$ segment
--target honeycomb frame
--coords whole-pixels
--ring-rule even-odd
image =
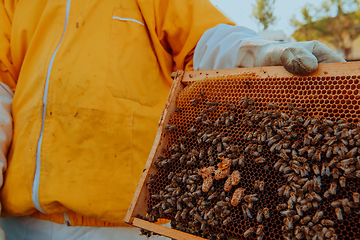
[[[165,128],[171,121],[171,117],[174,116],[177,108],[176,102],[183,89],[187,86],[199,80],[210,79],[237,81],[243,82],[237,90],[245,96],[257,98],[263,96],[268,99],[271,94],[276,94],[282,98],[294,99],[290,102],[294,104],[299,104],[307,109],[310,108],[315,112],[314,116],[322,116],[317,114],[317,109],[333,109],[322,117],[331,118],[331,119],[348,118],[347,114],[353,114],[355,116],[360,114],[359,107],[350,104],[356,104],[359,99],[360,83],[359,85],[360,63],[338,63],[334,64],[320,64],[318,70],[311,75],[303,76],[298,76],[290,74],[281,67],[271,67],[240,69],[214,70],[205,71],[177,72],[176,76],[162,115],[160,119],[157,135],[152,149],[140,180],[132,202],[125,220],[129,224],[166,236],[177,239],[203,239],[197,236],[173,229],[166,228],[160,225],[148,222],[137,216],[146,216],[148,202],[151,201],[147,184],[152,174],[155,174],[158,170],[154,165],[169,140],[169,134]],[[212,89],[213,96],[217,92],[225,93],[230,96],[235,96],[230,92],[226,93],[227,89]],[[321,81],[324,80],[337,82],[336,86],[328,85]],[[272,102],[280,105],[280,109],[284,110],[285,105],[277,100]],[[347,107],[341,111],[335,111],[338,104]],[[279,234],[271,236],[264,239],[275,239],[280,236]],[[316,96],[323,96],[319,98],[308,97],[307,93]],[[191,97],[185,100],[189,102],[195,98]],[[267,107],[263,105],[259,108],[263,110]],[[270,81],[275,84],[263,84]],[[262,89],[257,86],[262,84],[264,88]],[[210,96],[205,96],[212,100]]]

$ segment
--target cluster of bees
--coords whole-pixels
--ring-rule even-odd
[[[360,178],[360,127],[343,119],[335,121],[318,117],[305,116],[304,109],[288,104],[286,111],[281,111],[278,105],[269,102],[265,111],[257,111],[253,99],[243,97],[237,104],[226,101],[208,101],[201,91],[198,98],[194,98],[188,103],[194,108],[199,108],[198,115],[194,117],[192,124],[177,125],[169,124],[165,127],[172,138],[163,153],[154,164],[158,169],[158,173],[151,175],[147,183],[151,195],[146,220],[154,223],[159,218],[171,219],[171,224],[173,228],[209,239],[224,239],[241,235],[245,238],[265,239],[267,221],[278,215],[282,221],[281,236],[285,239],[338,239],[337,223],[343,221],[345,216],[353,213],[360,214],[359,194],[358,189],[351,193],[351,197],[336,198],[338,191],[346,187],[348,181]],[[252,181],[252,185],[244,185],[243,171],[249,164],[269,172],[275,170],[283,181],[278,185],[277,192],[280,203],[275,207],[261,204],[263,198],[272,193],[265,190],[270,183],[263,180]],[[245,221],[252,222],[236,236],[230,236],[219,230],[226,226],[237,226]],[[239,127],[241,142],[223,130],[235,125]],[[323,202],[332,199],[331,204],[335,218],[324,211]],[[168,184],[159,190],[159,181]],[[177,109],[176,114],[181,114],[181,109]],[[168,177],[159,180],[159,175]],[[240,128],[248,130],[241,133]],[[326,185],[325,180],[331,183]]]

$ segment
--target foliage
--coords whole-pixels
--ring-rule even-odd
[[[298,41],[307,41],[316,39],[321,40],[326,44],[330,44],[337,49],[342,51],[346,60],[351,53],[353,41],[360,35],[360,15],[359,0],[325,0],[320,8],[316,8],[312,5],[307,4],[302,8],[301,13],[304,21],[298,21],[294,15],[291,21],[291,25],[298,29],[292,36]]]
[[[274,16],[273,11],[273,6],[275,2],[275,0],[256,0],[256,5],[252,3],[253,9],[251,17],[254,18],[258,21],[258,25],[262,25],[264,30],[266,30],[270,25],[274,24],[276,20],[276,16]]]

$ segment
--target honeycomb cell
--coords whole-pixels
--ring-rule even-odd
[[[161,165],[157,173],[157,178],[162,180],[149,184],[150,199],[148,216],[154,215],[155,218],[167,218],[176,224],[180,223],[194,234],[207,238],[216,238],[215,234],[223,233],[228,237],[243,239],[245,231],[252,227],[264,226],[265,239],[279,239],[284,234],[294,234],[291,229],[284,230],[286,216],[277,206],[286,202],[287,208],[296,212],[296,205],[301,204],[301,198],[308,199],[312,198],[310,208],[298,221],[291,216],[294,225],[301,225],[301,220],[306,215],[315,216],[318,211],[323,211],[323,218],[335,222],[333,227],[339,239],[353,239],[359,237],[359,204],[352,204],[349,212],[342,207],[343,221],[338,221],[332,202],[347,198],[352,203],[353,194],[360,188],[359,179],[356,173],[360,167],[360,162],[356,163],[360,151],[348,152],[360,145],[360,129],[357,125],[360,112],[358,102],[359,76],[295,77],[260,79],[250,73],[227,76],[219,76],[191,83],[178,96],[177,105],[181,110],[173,115],[169,122],[175,129],[166,133],[169,137],[161,159],[156,159],[157,165]],[[239,183],[228,192],[223,191],[226,179],[214,180],[210,192],[201,192],[203,181],[199,174],[200,169],[212,166],[216,169],[223,158],[231,159],[231,172],[237,170],[242,174]],[[244,195],[237,206],[232,206],[229,202],[237,188],[244,188]],[[262,217],[259,223],[257,219],[257,213],[263,208],[269,208],[270,218]],[[340,187],[336,173],[347,178],[345,188]],[[188,211],[183,218],[176,217],[178,205]],[[208,218],[204,219],[210,209],[215,210],[211,218],[218,224],[211,225]],[[256,181],[264,181],[265,185],[262,191],[254,185]],[[292,144],[298,143],[299,147],[284,146],[286,140]],[[316,174],[310,167],[318,165],[320,174]],[[337,162],[328,167],[335,156],[338,156]],[[193,126],[197,131],[189,135],[188,131]],[[304,155],[300,155],[300,149],[308,147]],[[270,144],[270,138],[278,136],[274,143]],[[261,141],[261,134],[266,134],[266,141]],[[316,192],[322,199],[313,200]],[[292,196],[297,196],[294,203],[289,202]],[[257,239],[255,232],[248,239]],[[340,162],[345,160],[352,162],[344,165]],[[208,111],[212,106],[216,106],[216,110]],[[200,151],[204,150],[205,156],[200,156]],[[310,181],[310,188],[303,187]],[[272,108],[269,102],[278,105]],[[253,193],[254,202],[249,200]],[[240,164],[239,157],[245,158]],[[317,177],[322,179],[314,184]],[[184,145],[184,150],[180,149],[180,144]],[[175,175],[168,178],[171,171]],[[334,143],[329,143],[330,139],[334,139]],[[336,182],[336,194],[333,188]],[[231,137],[227,141],[223,137]],[[305,144],[306,139],[311,142]],[[231,218],[227,224],[227,217]],[[179,142],[180,137],[185,139]]]

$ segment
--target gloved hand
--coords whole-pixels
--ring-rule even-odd
[[[4,231],[1,227],[0,225],[0,240],[6,240],[5,232]]]
[[[255,67],[266,66],[284,66],[285,69],[291,73],[298,75],[303,75],[313,73],[318,67],[318,63],[346,62],[339,54],[338,54],[323,44],[318,41],[296,42],[292,43],[286,42],[271,41],[260,39],[255,39],[246,42],[240,47],[237,66],[244,66],[251,65]]]
[[[12,122],[12,105],[13,93],[11,89],[6,85],[0,82],[0,188],[3,183],[3,174],[7,167],[7,163],[6,158],[9,147],[11,143],[12,137],[12,129],[13,131]],[[3,230],[0,225],[0,240],[6,240],[5,234]],[[1,211],[1,204],[0,206],[0,213]]]
[[[195,48],[194,58],[194,70],[224,69],[240,67],[284,66],[286,70],[294,74],[301,75],[312,73],[317,69],[318,63],[345,62],[343,58],[325,45],[317,41],[301,42],[297,42],[293,43],[277,41],[272,41],[259,37],[256,32],[241,26],[233,26],[220,24],[215,27],[206,31],[203,35]]]

